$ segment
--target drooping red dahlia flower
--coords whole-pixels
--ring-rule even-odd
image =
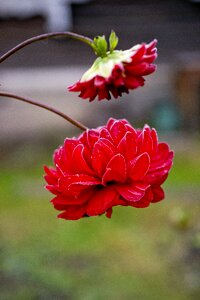
[[[129,93],[129,90],[137,88],[144,85],[145,80],[143,77],[152,73],[155,71],[156,67],[153,62],[157,57],[157,51],[156,46],[158,40],[154,40],[148,44],[143,43],[137,45],[126,51],[116,50],[107,53],[106,57],[98,57],[92,66],[82,77],[78,82],[68,88],[69,91],[80,92],[79,97],[93,101],[98,95],[98,100],[111,99],[111,93],[116,98],[123,95],[121,93]]]
[[[58,217],[71,220],[75,220],[87,216],[96,216],[106,213],[106,217],[111,217],[112,211],[112,207],[119,205],[141,208],[147,207],[151,203],[161,201],[164,197],[164,192],[160,185],[166,180],[169,171],[172,165],[173,153],[166,143],[159,143],[155,129],[151,129],[147,125],[142,129],[135,130],[125,119],[121,120],[110,119],[106,125],[98,128],[88,130],[82,134],[77,138],[66,139],[63,145],[55,151],[54,158],[55,167],[51,168],[45,167],[45,179],[47,183],[46,187],[51,193],[55,194],[55,198],[51,200],[56,210],[64,211]]]

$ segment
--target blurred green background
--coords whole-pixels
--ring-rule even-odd
[[[15,146],[15,151],[7,151],[1,164],[0,182],[1,206],[0,218],[1,226],[0,246],[1,252],[0,260],[1,268],[0,274],[1,282],[1,299],[72,299],[76,300],[91,299],[133,299],[150,300],[156,299],[197,300],[199,295],[200,255],[199,215],[200,211],[199,201],[200,187],[199,183],[200,173],[200,143],[193,137],[190,149],[177,149],[173,168],[165,185],[166,199],[145,209],[138,209],[127,207],[116,207],[111,220],[103,216],[83,219],[78,221],[66,221],[56,218],[57,213],[49,202],[53,196],[43,189],[44,183],[42,165],[51,165],[51,159],[53,148],[58,146],[55,138],[55,145],[29,144]],[[170,144],[172,148],[176,143],[172,140]]]

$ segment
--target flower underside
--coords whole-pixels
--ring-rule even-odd
[[[84,99],[89,99],[89,101],[93,101],[98,96],[98,100],[111,99],[111,95],[116,99],[124,93],[129,93],[129,90],[138,88],[139,86],[143,86],[145,81],[143,77],[152,73],[155,71],[156,67],[153,63],[157,56],[157,52],[156,45],[157,41],[153,40],[150,44],[145,44],[145,43],[137,45],[126,51],[116,50],[107,53],[106,57],[98,57],[90,69],[86,71],[80,80],[76,83],[68,88],[69,91],[80,92],[80,97]]]

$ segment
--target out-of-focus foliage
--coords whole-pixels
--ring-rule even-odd
[[[2,164],[0,176],[0,235],[0,243],[1,253],[0,257],[1,299],[21,300],[30,299],[66,299],[83,300],[124,299],[151,300],[155,299],[198,300],[200,265],[198,265],[200,250],[198,231],[200,210],[199,199],[200,158],[194,154],[200,150],[198,145],[191,153],[176,153],[174,167],[165,186],[166,194],[166,200],[156,205],[152,205],[146,209],[137,209],[125,207],[117,207],[111,220],[104,217],[85,218],[79,221],[67,221],[56,219],[56,212],[49,203],[49,194],[43,189],[42,164],[50,164],[51,153],[39,153],[35,150],[26,157],[27,151],[19,155],[25,159],[18,161],[15,156],[8,159],[7,164]]]

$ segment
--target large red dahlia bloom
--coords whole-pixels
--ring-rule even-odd
[[[148,44],[143,43],[135,46],[130,49],[125,51],[117,50],[107,53],[106,57],[98,57],[90,69],[82,76],[81,80],[68,88],[69,91],[80,92],[79,97],[93,101],[98,95],[98,100],[111,99],[111,93],[116,99],[123,94],[121,93],[129,93],[129,89],[134,89],[144,85],[145,81],[143,77],[152,73],[155,71],[156,67],[153,62],[157,57],[156,40],[154,40]]]
[[[130,206],[141,208],[146,207],[151,203],[159,201],[164,198],[164,192],[160,185],[166,180],[169,171],[172,165],[173,153],[166,143],[159,143],[155,129],[151,129],[147,125],[141,130],[136,130],[125,120],[120,120],[110,119],[106,125],[95,129],[88,130],[79,136],[78,138],[66,139],[63,145],[55,151],[54,158],[55,168],[51,168],[45,167],[45,179],[47,183],[46,188],[51,192],[56,195],[52,202],[54,206],[57,210],[64,211],[58,217],[66,219],[75,220],[87,216],[96,216],[106,213],[106,217],[111,217],[112,211],[112,207],[117,205]]]

